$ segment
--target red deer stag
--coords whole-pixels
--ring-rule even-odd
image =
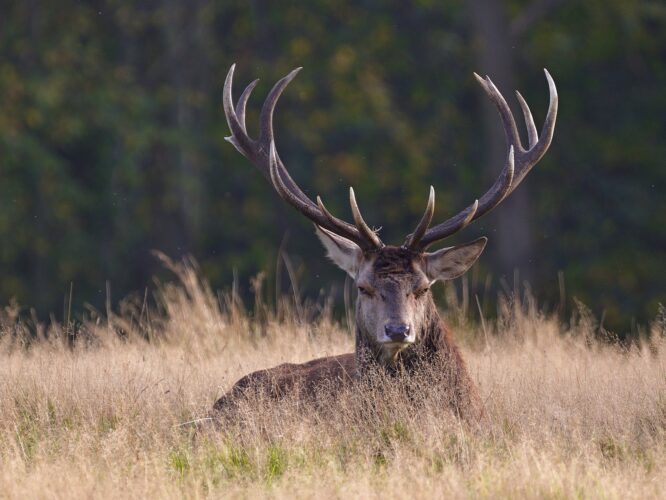
[[[394,373],[399,370],[410,374],[420,362],[442,362],[452,396],[451,406],[464,416],[478,415],[482,408],[477,392],[451,334],[441,320],[430,290],[434,282],[454,279],[462,275],[474,264],[488,241],[484,236],[469,243],[428,252],[428,246],[459,231],[501,203],[518,185],[549,148],[554,132],[558,103],[556,87],[549,73],[545,70],[550,96],[549,108],[540,138],[528,105],[518,91],[517,97],[526,121],[528,148],[524,148],[512,113],[504,98],[490,79],[475,75],[482,88],[498,109],[504,128],[508,150],[504,168],[490,189],[473,203],[445,222],[430,227],[434,213],[435,193],[431,186],[424,215],[402,246],[387,246],[362,218],[352,187],[349,192],[353,224],[341,220],[328,211],[319,196],[314,203],[293,180],[276,151],[272,118],[278,98],[300,69],[295,69],[271,88],[261,110],[259,139],[253,139],[247,134],[245,119],[246,104],[258,80],[249,84],[234,107],[232,97],[232,82],[235,64],[226,77],[223,98],[224,110],[232,135],[226,139],[259,169],[281,197],[315,224],[317,234],[332,261],[351,276],[357,287],[355,353],[317,359],[301,364],[286,364],[252,373],[240,379],[229,392],[215,403],[214,408],[221,411],[247,390],[260,391],[276,398],[298,388],[312,395],[323,382],[335,387],[364,374],[369,367],[378,366]]]

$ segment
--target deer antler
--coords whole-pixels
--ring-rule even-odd
[[[432,188],[426,211],[416,230],[406,238],[405,246],[411,249],[421,251],[434,242],[445,238],[457,232],[498,205],[516,188],[531,169],[543,156],[550,146],[554,131],[558,106],[558,97],[555,84],[549,72],[544,69],[549,89],[550,100],[549,107],[540,138],[538,134],[530,109],[520,93],[515,91],[525,119],[528,136],[528,149],[523,147],[513,115],[503,96],[487,75],[484,79],[475,73],[475,77],[498,109],[503,124],[507,145],[509,149],[504,168],[495,182],[485,194],[471,205],[446,221],[428,229],[434,207],[434,192]]]
[[[360,214],[353,191],[350,187],[350,200],[355,226],[333,216],[325,207],[318,196],[316,205],[292,179],[276,151],[273,126],[273,113],[279,97],[301,68],[296,68],[276,83],[269,93],[262,107],[260,115],[260,134],[258,139],[253,139],[247,134],[245,116],[246,106],[251,93],[259,80],[252,81],[244,90],[234,108],[232,96],[232,86],[235,64],[230,68],[224,84],[223,101],[224,112],[232,135],[226,138],[235,148],[255,165],[272,185],[281,197],[317,225],[354,242],[365,250],[380,248],[383,244],[377,235],[365,222]]]

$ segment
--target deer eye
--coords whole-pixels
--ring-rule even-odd
[[[413,293],[415,298],[420,298],[426,294],[429,290],[429,287],[426,286],[421,288],[415,289]]]
[[[363,285],[359,285],[358,288],[358,290],[360,294],[365,296],[372,297],[374,294],[372,290],[368,287]]]

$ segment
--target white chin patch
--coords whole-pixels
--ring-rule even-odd
[[[383,356],[385,360],[394,360],[397,354],[401,351],[413,343],[408,341],[403,343],[395,342],[387,342],[382,344],[382,348]]]
[[[395,347],[400,349],[412,344],[415,342],[415,338],[411,336],[407,338],[401,342],[392,341],[391,339],[385,336],[380,340],[381,345],[386,348]]]

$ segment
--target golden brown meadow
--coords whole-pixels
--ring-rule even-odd
[[[585,310],[570,325],[539,311],[531,303],[503,305],[498,321],[474,325],[457,318],[456,333],[486,406],[487,420],[477,425],[466,425],[446,411],[446,391],[437,385],[437,376],[399,381],[376,378],[333,399],[324,395],[315,403],[304,403],[292,398],[278,403],[257,399],[244,405],[238,418],[214,429],[181,424],[206,415],[215,399],[246,372],[288,361],[296,362],[353,350],[352,336],[325,310],[283,303],[279,315],[260,304],[250,313],[229,296],[221,301],[197,275],[195,266],[173,266],[180,282],[159,287],[156,309],[128,302],[119,314],[91,315],[73,346],[63,325],[51,325],[47,336],[29,341],[26,323],[17,320],[12,306],[3,311],[0,329],[0,498],[127,498],[272,497],[449,497],[646,498],[663,496],[666,473],[666,345],[663,321],[656,321],[641,343],[630,347],[598,339],[598,327]]]

